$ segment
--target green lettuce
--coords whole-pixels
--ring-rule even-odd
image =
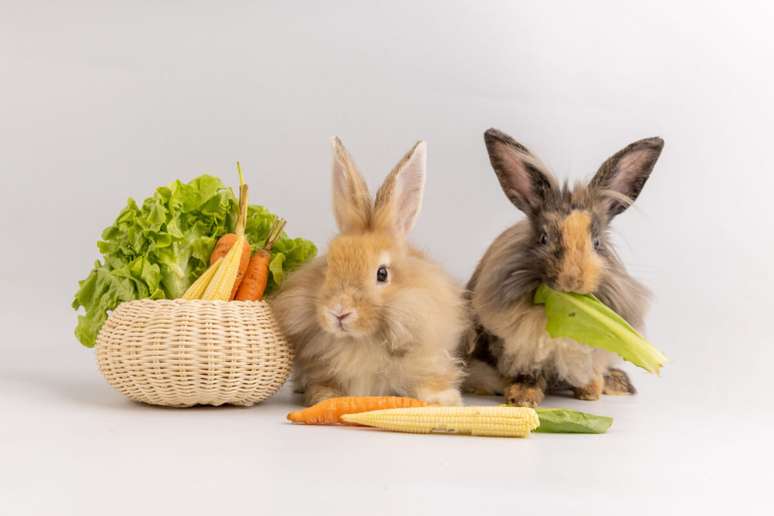
[[[77,311],[82,306],[85,313],[79,314],[75,334],[82,344],[89,347],[95,345],[97,334],[111,311],[122,302],[138,299],[172,299],[180,297],[197,277],[207,268],[211,252],[218,238],[234,229],[239,204],[232,190],[224,186],[219,178],[203,174],[188,183],[177,181],[159,188],[139,206],[131,197],[112,225],[105,229],[97,246],[102,256],[94,265],[88,276],[80,282],[72,304]],[[283,233],[273,247],[267,294],[281,284],[286,274],[317,254],[313,243],[300,238],[292,239]],[[246,235],[253,249],[263,246],[275,216],[263,206],[249,206]]]
[[[534,409],[538,416],[540,422],[539,427],[532,431],[543,433],[575,433],[598,434],[604,433],[609,429],[613,422],[613,418],[608,416],[603,416],[562,408],[547,408],[539,407]],[[516,406],[509,404],[504,404],[500,406]]]
[[[534,432],[551,433],[592,433],[594,434],[605,433],[613,423],[613,417],[601,416],[567,409],[557,408],[536,408],[540,423],[539,427]]]
[[[592,295],[584,295],[553,290],[545,284],[541,284],[534,296],[534,303],[544,305],[547,319],[547,331],[552,338],[565,337],[590,346],[616,353],[626,360],[652,373],[658,373],[662,365],[667,362],[667,358],[621,317]]]

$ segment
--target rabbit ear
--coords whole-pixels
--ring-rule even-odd
[[[640,140],[629,145],[612,156],[602,164],[590,184],[590,188],[600,196],[610,219],[625,210],[636,200],[653,169],[655,164],[659,157],[664,145],[663,139],[656,137]]]
[[[425,182],[426,160],[426,143],[420,140],[400,161],[385,179],[376,196],[375,207],[376,226],[381,228],[395,231],[401,235],[406,235],[413,227],[421,208]]]
[[[344,232],[365,230],[370,226],[371,216],[371,198],[366,184],[362,177],[357,170],[348,152],[339,138],[334,136],[332,143],[334,152],[333,169],[333,206],[335,218],[340,231]]]
[[[552,194],[558,191],[558,186],[554,178],[540,161],[525,147],[497,129],[489,129],[484,136],[485,142],[492,166],[497,176],[503,191],[515,206],[528,215],[533,215],[538,212]]]

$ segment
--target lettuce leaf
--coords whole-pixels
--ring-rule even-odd
[[[597,434],[604,433],[609,429],[613,422],[613,417],[601,416],[567,409],[557,408],[541,408],[539,407],[535,409],[538,415],[540,423],[539,427],[533,432],[550,433],[588,433]]]
[[[540,423],[538,427],[532,432],[549,433],[575,433],[598,434],[604,433],[609,429],[613,422],[613,418],[608,416],[603,416],[562,408],[548,408],[538,407],[534,409],[538,416]],[[500,406],[516,406],[507,403]]]
[[[112,225],[105,229],[97,246],[103,258],[96,262],[88,276],[80,282],[72,304],[74,309],[84,308],[84,313],[79,315],[75,335],[82,344],[89,347],[95,345],[97,335],[111,311],[122,302],[137,299],[172,299],[180,297],[195,279],[206,269],[212,249],[220,236],[233,230],[236,222],[238,205],[235,194],[216,177],[203,175],[187,183],[177,181],[159,188],[139,206],[131,197]],[[291,239],[283,233],[272,251],[272,262],[267,293],[275,289],[289,272],[316,255],[316,248],[313,243],[303,239]],[[246,234],[253,248],[262,247],[275,216],[263,206],[249,206]]]
[[[621,317],[592,295],[585,295],[557,291],[542,283],[534,295],[534,303],[544,305],[547,319],[547,331],[552,338],[565,337],[590,346],[616,353],[626,360],[652,373],[658,373],[663,364],[667,362],[667,358]]]

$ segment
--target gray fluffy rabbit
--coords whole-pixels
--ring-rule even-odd
[[[502,132],[491,129],[485,133],[485,142],[493,168],[506,197],[528,217],[502,233],[489,247],[468,283],[468,294],[475,320],[464,342],[467,353],[468,375],[465,386],[468,391],[491,394],[503,392],[509,403],[533,407],[541,403],[547,391],[568,391],[578,399],[595,400],[602,394],[633,394],[634,389],[625,373],[612,367],[618,359],[615,355],[563,338],[553,339],[545,331],[546,321],[543,307],[531,303],[535,290],[542,281],[559,290],[593,294],[637,328],[642,328],[649,292],[626,272],[608,238],[608,224],[638,197],[662,150],[663,139],[649,138],[632,143],[606,160],[588,185],[562,186],[529,150]]]

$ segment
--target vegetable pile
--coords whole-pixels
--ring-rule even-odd
[[[535,304],[544,304],[547,321],[547,331],[552,338],[565,337],[590,346],[616,353],[626,360],[652,373],[658,373],[663,364],[667,362],[667,358],[619,315],[592,295],[584,295],[554,290],[545,284],[541,284],[534,297]]]
[[[85,313],[79,315],[75,335],[88,348],[95,344],[97,335],[112,309],[122,302],[140,299],[179,299],[198,277],[207,270],[213,249],[221,236],[234,230],[239,215],[238,202],[232,190],[214,176],[202,175],[187,183],[177,181],[159,188],[139,206],[131,197],[114,223],[103,231],[102,238],[97,244],[103,260],[97,260],[88,276],[80,282],[72,304],[74,309],[84,308]],[[280,232],[273,243],[266,289],[267,294],[281,284],[286,274],[316,255],[316,248],[312,242],[301,238],[292,239]],[[251,249],[263,249],[278,218],[261,205],[246,206],[244,233]]]
[[[392,396],[351,396],[328,399],[302,410],[289,413],[286,418],[294,423],[310,425],[350,425],[369,426],[386,430],[416,433],[449,433],[467,435],[508,437],[528,437],[530,432],[553,433],[605,433],[613,423],[612,417],[600,416],[567,409],[551,408],[539,408],[535,409],[505,405],[485,407],[446,407],[430,406],[424,402],[413,398]]]
[[[270,252],[274,244],[281,235],[286,222],[282,219],[276,219],[271,226],[263,247],[259,249],[251,256],[251,248],[245,235],[248,200],[248,187],[244,182],[241,166],[237,163],[240,180],[239,212],[234,233],[227,233],[219,238],[209,260],[210,266],[186,291],[181,298],[190,300],[227,301],[236,299],[243,301],[256,301],[262,299],[267,286],[271,256]]]

